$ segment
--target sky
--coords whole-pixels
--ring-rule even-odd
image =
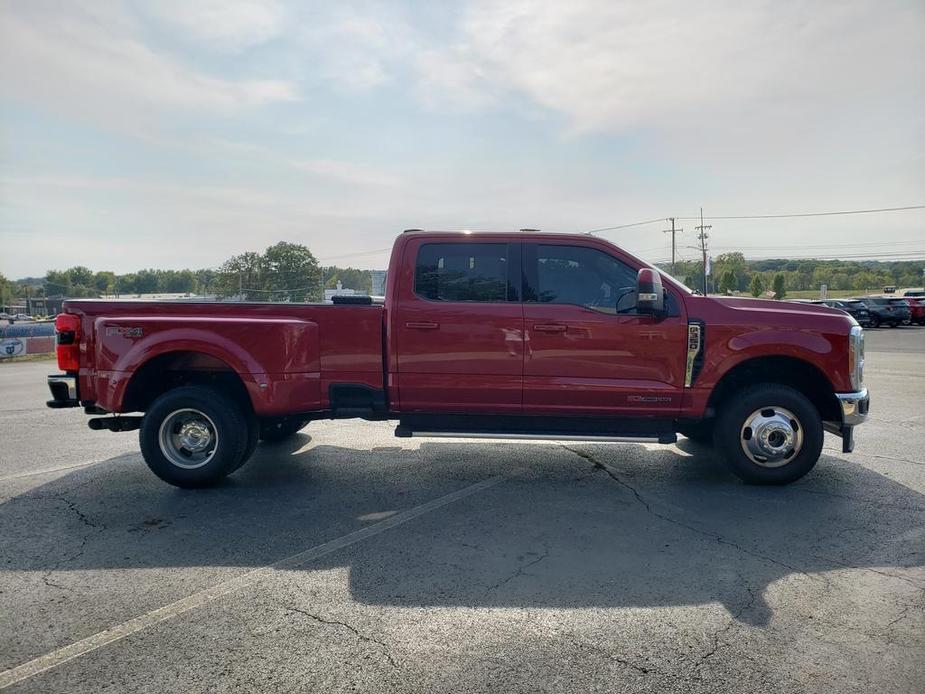
[[[706,214],[713,254],[740,249],[749,257],[828,255],[925,258],[925,210],[795,219],[721,220],[713,217],[867,209],[925,204],[925,5],[920,0],[734,1],[504,0],[500,2],[286,2],[274,0],[114,0],[53,2],[0,0],[0,273],[15,279],[77,264],[124,273],[143,268],[214,267],[232,255],[284,240],[305,244],[326,264],[385,268],[391,242],[404,228],[581,231],[655,219]],[[663,221],[600,234],[651,261],[668,258],[669,238]],[[678,241],[682,258],[695,256],[695,220],[684,219]]]

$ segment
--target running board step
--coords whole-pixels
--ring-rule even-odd
[[[400,423],[395,430],[395,436],[400,438],[423,437],[447,438],[490,439],[519,440],[607,442],[673,444],[677,442],[676,433],[619,434],[612,432],[540,432],[452,430],[413,429]]]

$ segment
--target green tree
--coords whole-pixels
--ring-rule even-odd
[[[322,274],[325,288],[336,288],[338,281],[342,282],[343,287],[369,293],[372,289],[372,276],[370,270],[362,270],[354,268],[343,268],[333,266],[322,268]]]
[[[744,290],[747,286],[748,262],[741,252],[731,252],[721,254],[714,259],[714,275],[719,278],[720,291],[722,291],[722,278],[725,273],[730,270],[733,272],[736,279],[736,285],[730,288],[733,290]]]
[[[14,286],[4,275],[0,274],[0,307],[8,306],[13,303],[13,299],[14,293],[13,288]]]
[[[152,269],[145,269],[137,272],[135,278],[135,292],[141,294],[157,293],[159,288],[158,273]]]
[[[764,291],[764,284],[760,274],[756,273],[752,278],[751,282],[749,286],[749,291],[753,297],[757,297],[761,295]]]
[[[778,272],[773,278],[772,287],[774,294],[774,298],[780,300],[786,296],[786,279],[783,273]]]
[[[727,269],[722,274],[720,278],[719,289],[721,293],[725,294],[730,293],[737,288],[737,280],[735,271],[731,269]]]
[[[75,266],[68,269],[66,272],[69,282],[73,286],[88,287],[88,288],[93,286],[94,278],[94,273],[89,268],[82,266]]]
[[[132,294],[136,293],[136,276],[133,272],[128,274],[117,276],[115,284],[115,292],[118,294]]]
[[[222,265],[215,276],[214,289],[219,296],[224,297],[239,296],[246,301],[249,297],[252,300],[265,296],[261,290],[265,288],[262,276],[263,258],[258,252],[247,252],[232,257]]]
[[[197,282],[194,274],[191,270],[186,269],[178,271],[174,270],[159,271],[159,291],[167,293],[191,293],[196,291]]]
[[[271,296],[275,300],[301,301],[312,300],[320,300],[322,296],[320,283],[321,273],[319,263],[308,248],[303,245],[286,242],[280,242],[267,249],[263,256],[262,270],[263,282],[267,289],[272,290]]]
[[[209,269],[200,269],[195,272],[197,291],[202,294],[210,294],[214,292],[216,280],[218,274],[215,270]]]
[[[116,281],[116,275],[110,271],[100,271],[95,273],[93,280],[94,287],[101,293],[106,294],[110,294],[115,291]]]
[[[70,292],[71,287],[69,275],[66,271],[48,270],[46,273],[44,282],[46,286],[46,295],[62,295],[67,296]]]

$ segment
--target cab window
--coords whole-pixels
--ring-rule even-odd
[[[636,270],[606,253],[593,248],[563,245],[535,245],[535,258],[527,261],[534,274],[525,290],[525,301],[560,304],[572,304],[607,313],[632,313],[635,306]]]
[[[433,243],[422,245],[418,252],[415,268],[414,292],[422,298],[434,301],[461,302],[494,302],[519,301],[519,294],[508,281],[511,253],[509,243]]]

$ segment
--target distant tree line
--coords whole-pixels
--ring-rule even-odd
[[[769,290],[784,296],[787,290],[817,290],[825,283],[830,290],[867,291],[880,291],[885,286],[909,287],[922,285],[922,270],[925,265],[924,261],[862,261],[786,259],[747,260],[740,251],[718,255],[712,262],[708,291],[724,293],[730,291],[759,295]],[[703,264],[698,261],[681,261],[676,264],[674,274],[692,288],[703,291]],[[669,264],[662,264],[663,268],[671,271]]]
[[[207,295],[250,301],[316,301],[322,299],[322,288],[336,288],[338,281],[346,288],[370,293],[372,287],[371,271],[334,266],[322,267],[308,248],[299,244],[280,242],[269,247],[263,253],[247,252],[229,258],[218,269],[178,270],[144,269],[136,272],[119,275],[111,271],[95,271],[83,266],[76,266],[63,270],[48,270],[44,278],[26,278],[12,282],[0,274],[0,305],[8,305],[16,299],[40,296],[61,296],[79,298],[113,295],[127,297],[142,294],[184,294]]]

